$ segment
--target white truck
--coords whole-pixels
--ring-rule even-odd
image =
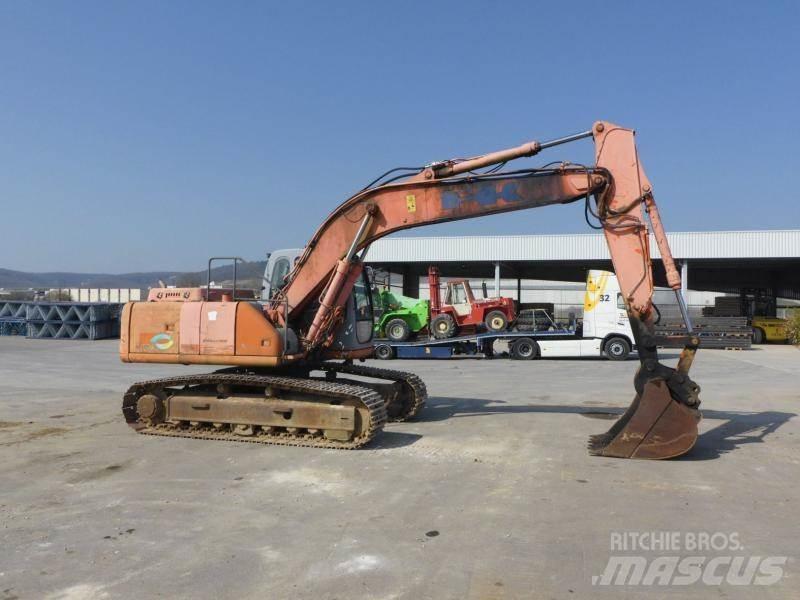
[[[633,348],[633,336],[616,276],[608,271],[590,270],[587,275],[586,289],[584,296],[584,309],[582,327],[578,329],[573,339],[547,339],[537,340],[540,357],[590,357],[605,356],[613,360],[625,360]]]

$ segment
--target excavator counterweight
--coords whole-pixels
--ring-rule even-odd
[[[589,131],[546,142],[534,142],[468,159],[442,161],[412,170],[385,183],[369,185],[337,207],[316,232],[290,272],[272,285],[278,290],[265,305],[230,298],[212,299],[208,290],[187,290],[150,298],[156,301],[126,305],[123,316],[120,350],[122,361],[226,365],[230,368],[210,373],[134,383],[123,400],[125,420],[140,433],[355,449],[373,440],[388,419],[403,420],[415,416],[423,407],[427,394],[424,384],[413,374],[351,364],[354,360],[372,357],[372,309],[363,261],[371,242],[403,229],[581,200],[604,232],[630,320],[641,365],[633,381],[637,395],[627,411],[606,434],[591,437],[590,453],[610,457],[659,459],[679,456],[690,450],[697,438],[699,387],[687,376],[698,345],[680,291],[680,278],[671,255],[650,184],[639,161],[632,130],[599,121]],[[654,327],[653,272],[650,257],[648,220],[658,246],[669,284],[675,291],[689,332],[676,369],[660,364]],[[563,162],[554,167],[501,170],[509,161],[538,154],[542,150],[591,137],[595,145],[595,165],[589,167]]]

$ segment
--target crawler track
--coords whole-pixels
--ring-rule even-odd
[[[369,387],[296,377],[223,372],[199,375],[183,376],[144,381],[133,384],[125,394],[123,402],[123,414],[128,424],[141,434],[243,442],[345,449],[353,449],[361,447],[368,443],[380,432],[387,420],[386,403],[381,395]],[[253,435],[243,436],[236,433],[237,424],[227,424],[213,427],[210,423],[168,422],[153,423],[139,417],[137,410],[137,402],[144,394],[159,394],[166,399],[170,394],[195,390],[209,390],[221,385],[252,393],[261,393],[268,388],[308,397],[308,403],[349,404],[356,406],[362,416],[360,426],[352,438],[348,440],[327,439],[317,428],[307,429],[272,427],[252,427]]]
[[[380,386],[375,388],[385,399],[389,420],[399,422],[411,419],[417,415],[423,408],[428,397],[426,385],[418,376],[412,373],[367,366],[342,363],[327,362],[322,365],[321,369],[327,373],[338,373],[355,375],[378,379],[383,379],[402,384],[399,391],[393,391],[390,386]],[[356,385],[365,383],[347,379],[347,383]]]

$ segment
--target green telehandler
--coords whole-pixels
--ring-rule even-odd
[[[422,300],[401,295],[384,288],[375,294],[377,308],[382,312],[374,328],[376,337],[388,339],[395,342],[402,342],[408,340],[411,335],[417,333],[429,325],[430,305],[429,300]]]

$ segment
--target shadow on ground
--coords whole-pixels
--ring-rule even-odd
[[[725,422],[699,435],[696,445],[690,453],[684,456],[682,460],[709,460],[748,444],[765,442],[765,438],[798,414],[785,412],[769,411],[758,412],[702,410],[703,418],[711,421],[719,420]],[[433,422],[456,418],[488,416],[502,414],[544,413],[555,414],[569,414],[602,420],[613,420],[623,414],[626,409],[619,407],[599,406],[594,403],[583,405],[554,405],[544,404],[510,405],[503,401],[474,398],[434,397],[428,399],[424,410],[415,420],[421,422]],[[537,396],[537,400],[547,400],[550,396]]]
[[[391,431],[384,429],[372,443],[368,447],[372,449],[389,449],[398,448],[411,445],[423,437],[417,434],[406,433],[398,431]]]

